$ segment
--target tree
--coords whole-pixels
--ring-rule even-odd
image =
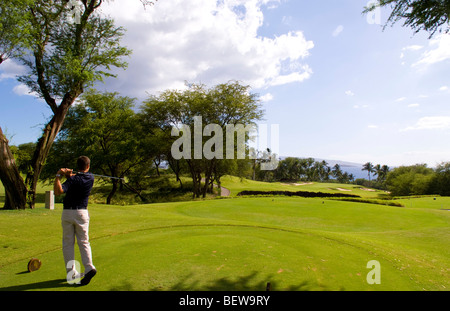
[[[319,172],[320,180],[323,181],[328,181],[330,177],[331,173],[331,169],[328,165],[328,163],[324,160],[320,162],[320,164],[319,168],[320,168]]]
[[[439,164],[437,168],[436,169],[436,174],[435,178],[433,182],[433,186],[436,192],[437,193],[442,196],[450,196],[450,162],[444,162],[440,164]]]
[[[217,165],[221,161],[234,161],[226,158],[226,148],[220,149],[219,145],[226,146],[226,126],[240,124],[244,126],[250,125],[261,118],[263,113],[260,109],[258,95],[250,93],[249,86],[244,86],[235,81],[226,83],[209,88],[202,84],[190,84],[185,91],[168,90],[163,92],[158,96],[150,96],[144,103],[141,109],[141,117],[143,124],[149,128],[147,132],[151,134],[154,127],[159,128],[168,134],[172,146],[181,138],[171,135],[173,129],[181,136],[186,138],[187,144],[183,146],[183,155],[182,160],[186,163],[193,182],[193,198],[205,197],[213,179],[220,184],[220,178],[224,173],[224,168],[230,168],[234,165]],[[197,143],[201,144],[201,150],[196,149],[195,132],[200,131],[201,139]],[[248,152],[248,138],[246,134],[245,141],[245,152]],[[237,137],[233,136],[234,148],[237,148]],[[234,159],[236,159],[237,150],[233,148]],[[204,151],[209,151],[210,158],[205,155]],[[175,158],[172,151],[170,157]],[[207,126],[211,131],[207,133]]]
[[[393,196],[421,195],[432,194],[432,184],[435,174],[434,169],[428,168],[426,164],[417,164],[410,166],[403,166],[395,168],[387,174],[386,183],[388,189]]]
[[[9,58],[20,56],[22,51],[26,44],[22,37],[30,31],[30,25],[27,23],[28,11],[24,10],[33,2],[30,0],[4,0],[0,2],[0,65]],[[16,162],[7,139],[0,126],[0,179],[5,188],[6,199],[4,206],[5,209],[15,209],[24,208],[26,204],[26,199],[27,189],[17,167]]]
[[[446,0],[379,0],[364,9],[363,13],[368,13],[382,7],[391,7],[392,11],[388,20],[384,28],[389,24],[394,24],[400,20],[404,20],[403,26],[411,27],[416,33],[423,30],[430,33],[430,38],[437,32],[449,33],[450,29],[449,25],[450,5],[450,1]]]
[[[4,208],[9,209],[17,209],[25,206],[26,202],[26,196],[27,190],[25,186],[24,182],[16,164],[14,157],[8,145],[8,141],[0,128],[0,178],[4,186],[5,190],[5,203]]]
[[[30,25],[28,21],[30,14],[28,8],[35,0],[3,0],[0,4],[0,64],[12,57],[20,56],[26,46],[27,47],[26,43],[23,39],[24,36],[30,32]]]
[[[339,164],[335,164],[335,165],[332,170],[332,176],[336,178],[338,181],[342,178],[343,174],[343,173]]]
[[[58,0],[52,1],[37,0],[26,2],[25,9],[21,11],[26,18],[22,30],[2,44],[2,48],[6,46],[14,46],[16,40],[26,47],[21,53],[13,57],[20,60],[30,71],[18,80],[28,86],[30,90],[39,95],[49,107],[53,114],[49,122],[45,125],[42,136],[38,141],[24,185],[23,180],[17,179],[6,181],[2,179],[3,184],[12,182],[15,188],[27,187],[26,203],[30,208],[34,208],[37,182],[51,147],[64,122],[66,116],[73,103],[83,93],[85,88],[92,86],[95,82],[112,75],[110,71],[112,67],[125,68],[127,64],[121,58],[128,55],[132,52],[120,45],[120,40],[124,33],[124,28],[114,26],[113,20],[101,16],[95,13],[104,1],[100,0],[82,0],[82,9],[79,23],[69,23],[66,18],[72,11],[72,6],[67,0]],[[22,192],[18,193],[12,189],[5,187],[6,192],[10,192],[10,196],[16,198],[19,203],[5,204],[5,208],[26,208],[23,203]],[[0,167],[4,171],[0,176],[13,176],[14,165],[7,167]],[[7,1],[5,5],[7,10],[11,10],[15,1]],[[0,149],[9,149],[4,140],[0,140]]]
[[[374,173],[375,171],[373,164],[370,162],[368,162],[364,164],[362,169],[363,171],[367,171],[368,172],[369,182],[371,179],[371,173]]]
[[[279,162],[278,166],[275,172],[275,179],[281,181],[298,181],[300,178],[300,171],[299,173],[300,165],[300,159],[292,157],[287,157]],[[260,157],[258,162],[262,161],[263,157]],[[256,165],[256,158],[255,161],[255,167]]]
[[[377,184],[378,182],[381,186],[385,181],[388,173],[390,169],[387,165],[380,166],[382,165],[378,164],[374,166],[374,176],[377,176]]]
[[[348,180],[349,182],[353,182],[355,179],[355,178],[354,174],[349,174],[348,176]]]
[[[22,174],[26,175],[28,172],[33,154],[36,147],[36,143],[27,143],[19,145],[17,148],[16,146],[16,151],[13,151],[17,164],[19,170]]]
[[[99,174],[123,178],[134,168],[145,163],[149,164],[153,159],[152,155],[141,150],[140,134],[138,130],[138,124],[134,110],[134,99],[120,96],[116,93],[105,92],[101,93],[90,90],[81,96],[81,100],[68,114],[59,138],[55,143],[55,151],[63,150],[64,157],[59,160],[56,153],[49,161],[49,168],[55,168],[54,161],[72,161],[80,155],[85,155],[91,158],[91,170]],[[119,179],[107,179],[112,185],[112,189],[107,198],[106,203],[110,205],[114,195],[118,189]],[[60,162],[59,166],[64,164]]]
[[[303,159],[302,164],[305,173],[305,177],[307,181],[312,181],[314,177],[314,162],[315,162],[314,158],[305,158],[307,159]]]

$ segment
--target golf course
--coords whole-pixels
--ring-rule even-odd
[[[36,208],[18,211],[0,210],[0,291],[197,291],[223,290],[230,291],[264,291],[270,281],[273,291],[445,291],[450,290],[450,198],[435,196],[407,197],[387,201],[382,199],[383,191],[367,189],[355,185],[330,183],[287,184],[258,182],[226,176],[221,185],[230,190],[230,196],[168,203],[121,205],[90,204],[90,238],[97,275],[87,287],[67,284],[61,245],[61,203],[55,203],[55,210],[47,210],[43,202],[37,202]],[[307,198],[270,195],[256,196],[237,196],[243,190],[273,191],[277,190],[356,194],[362,199],[345,201],[335,198]],[[367,264],[371,261],[379,262],[379,284],[369,284],[368,275],[373,268]],[[43,263],[39,271],[27,272],[27,264],[31,258],[37,258]],[[52,186],[41,186],[38,190],[45,193]],[[4,189],[0,187],[0,201],[4,199]],[[76,246],[76,259],[81,260]]]

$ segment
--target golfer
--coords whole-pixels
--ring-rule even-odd
[[[92,256],[88,233],[89,229],[89,214],[87,209],[89,196],[94,183],[94,176],[88,173],[90,166],[90,158],[82,156],[77,159],[77,168],[79,172],[75,175],[71,169],[64,168],[59,170],[54,181],[54,194],[59,195],[66,194],[63,203],[64,208],[61,219],[63,234],[63,254],[66,266],[66,272],[68,273],[75,269],[74,267],[67,267],[68,263],[75,260],[74,247],[76,237],[83,265],[85,269],[85,275],[80,284],[87,285],[97,272],[92,261]],[[66,176],[66,180],[62,185],[60,178]]]

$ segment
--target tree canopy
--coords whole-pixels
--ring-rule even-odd
[[[6,0],[1,2],[0,29],[2,36],[0,40],[0,55],[2,59],[10,57],[21,62],[29,71],[19,77],[19,81],[25,84],[32,91],[39,95],[49,107],[54,114],[44,127],[42,135],[36,145],[25,182],[21,178],[11,177],[17,175],[12,172],[17,170],[6,139],[0,134],[0,154],[2,161],[10,164],[0,166],[0,176],[10,199],[4,207],[25,209],[22,189],[26,188],[26,201],[30,209],[34,207],[38,179],[52,145],[64,122],[66,115],[74,102],[84,91],[96,82],[112,75],[111,71],[113,67],[126,68],[126,63],[123,58],[132,52],[120,44],[125,29],[115,26],[113,20],[96,12],[103,2],[102,0],[82,0],[79,20],[70,22],[68,18],[72,13],[73,8],[71,2],[64,0],[47,1],[43,0]]]
[[[220,183],[220,178],[227,171],[238,164],[231,163],[239,158],[237,154],[242,144],[238,144],[234,135],[232,150],[218,147],[227,145],[226,136],[221,134],[226,133],[226,125],[240,125],[245,126],[253,124],[263,116],[258,95],[250,92],[250,88],[235,81],[231,81],[209,88],[202,84],[191,84],[185,91],[169,90],[163,92],[158,96],[150,96],[144,103],[141,110],[141,122],[148,133],[154,132],[154,128],[160,129],[171,143],[172,148],[170,154],[166,153],[170,161],[182,161],[186,163],[192,178],[194,189],[193,193],[194,197],[205,196],[213,181]],[[183,156],[180,160],[173,155],[173,147],[178,138],[172,136],[174,129],[178,129],[178,134],[186,138],[186,144],[182,144]],[[244,142],[246,150],[243,151],[248,153],[248,135]],[[201,139],[197,141],[195,137],[196,130],[200,132]],[[225,154],[231,151],[234,159],[229,159]]]
[[[402,20],[403,20],[403,25],[412,28],[415,32],[424,31],[429,32],[431,37],[437,33],[449,33],[450,29],[449,19],[450,13],[450,0],[379,0],[370,3],[373,3],[364,9],[363,13],[371,12],[382,7],[389,7],[393,9],[386,23],[385,28],[388,24],[392,25]]]

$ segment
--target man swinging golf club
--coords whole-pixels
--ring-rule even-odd
[[[89,229],[89,214],[87,209],[89,196],[94,183],[94,176],[91,174],[85,174],[89,171],[90,165],[90,158],[82,156],[77,159],[77,168],[79,172],[77,174],[73,174],[71,169],[63,168],[58,171],[54,183],[54,194],[59,195],[66,194],[63,203],[64,208],[63,210],[61,220],[63,232],[63,254],[66,266],[66,271],[68,274],[75,269],[69,263],[74,262],[75,256],[74,251],[75,237],[76,237],[83,265],[85,269],[85,276],[80,282],[81,285],[87,285],[97,272],[92,261],[92,256],[88,233]],[[62,185],[60,178],[66,176],[66,180]]]

